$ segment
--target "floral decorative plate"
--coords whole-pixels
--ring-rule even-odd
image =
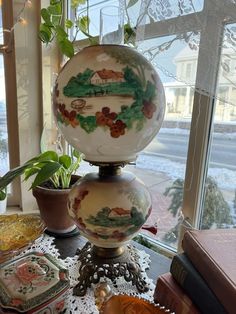
[[[36,239],[40,237],[45,229],[45,223],[41,220],[40,216],[31,214],[21,214],[23,215],[14,214],[12,215],[0,215],[0,263],[4,262],[11,257],[18,254],[27,247],[35,241]]]
[[[49,254],[34,252],[30,252],[22,257],[3,263],[0,269],[0,305],[4,308],[18,310],[16,311],[30,314],[34,313],[55,313],[53,314],[61,313],[69,286],[68,272],[66,268],[63,266],[54,258]]]

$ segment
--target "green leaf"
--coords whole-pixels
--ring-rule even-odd
[[[2,177],[0,179],[0,190],[2,190],[6,188],[8,184],[12,182],[15,178],[23,174],[25,170],[26,169],[28,168],[28,164],[26,165],[20,166],[13,169],[8,172]]]
[[[80,4],[85,4],[86,2],[86,0],[71,0],[71,7],[72,9],[76,9]]]
[[[47,151],[29,160],[26,164],[30,164],[42,162],[49,161],[53,161],[58,162],[59,158],[57,153],[54,151]]]
[[[89,38],[90,45],[98,45],[99,43],[99,39],[90,35],[88,36]]]
[[[51,18],[52,25],[55,27],[58,25],[60,25],[61,21],[61,15],[52,15]]]
[[[51,28],[49,27],[45,24],[40,24],[39,35],[40,40],[45,43],[49,43],[51,40],[52,35]]]
[[[85,117],[81,115],[76,116],[78,117],[80,124],[81,128],[85,130],[88,134],[89,133],[93,132],[96,128],[97,127],[96,118],[95,116],[89,116]]]
[[[42,8],[44,9],[41,9],[41,16],[46,23],[47,25],[51,25],[52,26],[51,20],[51,16],[49,12],[46,8]]]
[[[24,181],[27,181],[29,177],[30,177],[35,174],[38,173],[40,168],[38,166],[36,167],[30,168],[25,170],[24,173]],[[42,167],[44,164],[41,165],[41,166]]]
[[[4,200],[6,198],[6,194],[5,191],[1,190],[0,191],[0,201]]]
[[[62,15],[62,5],[61,1],[57,3],[49,6],[48,9],[49,14],[52,15]]]
[[[130,44],[135,45],[136,33],[133,28],[132,28],[130,24],[128,24],[128,23],[124,25],[124,40],[126,44],[132,43]]]
[[[144,95],[144,99],[152,101],[151,100],[155,97],[156,89],[154,84],[152,84],[149,80],[147,83],[146,89]]]
[[[72,155],[77,158],[81,158],[81,153],[78,151],[74,149]]]
[[[84,16],[82,17],[78,20],[76,24],[77,24],[78,27],[81,31],[86,33],[87,31],[88,33],[88,28],[90,21],[88,16]]]
[[[73,22],[71,20],[67,19],[65,21],[65,27],[69,29],[73,27]]]
[[[66,155],[63,155],[59,157],[59,162],[65,169],[69,169],[70,165],[71,167],[72,160],[70,156]]]
[[[61,165],[57,162],[53,162],[45,164],[45,166],[41,168],[41,169],[37,175],[34,181],[31,186],[31,189],[41,184],[46,181],[61,168]]]
[[[63,40],[58,42],[59,47],[62,53],[68,57],[69,58],[71,58],[74,54],[74,48],[72,43],[66,38]]]
[[[61,3],[62,0],[50,0],[50,5],[54,5],[60,3]]]
[[[62,26],[58,25],[56,28],[56,37],[58,42],[63,41],[68,37],[68,35],[65,31]]]
[[[139,0],[131,0],[128,2],[127,9],[135,5],[138,1]]]

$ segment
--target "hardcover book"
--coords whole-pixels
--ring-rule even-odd
[[[155,303],[159,303],[160,305],[164,306],[176,314],[200,314],[199,310],[196,307],[188,296],[173,278],[170,272],[163,274],[158,278],[154,294],[154,299]]]
[[[190,260],[191,260],[195,267],[210,287],[229,314],[236,314],[236,229],[217,229],[215,230],[190,230],[185,232],[182,243],[183,249]]]
[[[206,314],[212,313],[223,314],[228,314],[220,302],[204,280],[190,261],[187,257],[185,253],[183,253],[175,256],[174,257],[171,264],[170,271],[173,277],[183,289],[186,293],[197,306],[201,312],[201,313]]]

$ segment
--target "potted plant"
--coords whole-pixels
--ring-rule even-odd
[[[74,174],[79,167],[82,159],[80,153],[76,151],[73,151],[72,157],[64,154],[60,156],[54,151],[46,151],[31,159],[23,165],[13,169],[0,178],[0,201],[6,198],[5,188],[17,177],[23,175],[25,181],[34,176],[34,179],[30,187],[37,202],[40,212],[40,214],[47,227],[47,232],[56,236],[68,236],[76,233],[76,227],[67,212],[67,196],[71,187],[80,177]]]

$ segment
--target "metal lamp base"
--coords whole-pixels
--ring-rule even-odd
[[[79,270],[79,274],[78,283],[73,290],[73,294],[77,296],[83,296],[86,294],[87,288],[91,287],[91,284],[97,284],[101,278],[106,277],[113,281],[119,277],[123,277],[126,281],[131,283],[136,286],[139,292],[147,292],[149,289],[145,280],[142,278],[141,271],[136,255],[134,254],[131,246],[114,248],[101,248],[94,246],[92,246],[90,242],[87,242],[83,248],[76,251],[79,256],[79,260],[81,263]]]

